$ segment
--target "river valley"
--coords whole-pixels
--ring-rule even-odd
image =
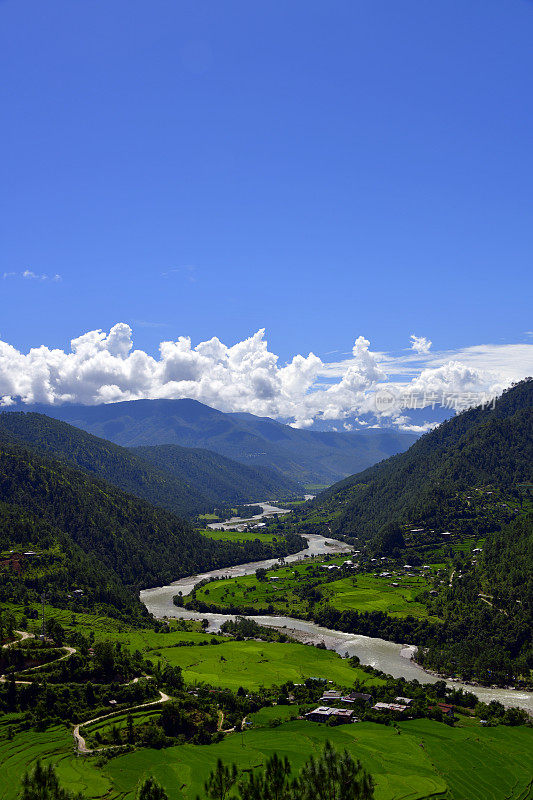
[[[440,679],[424,670],[411,658],[416,648],[391,642],[378,638],[340,632],[322,627],[312,622],[284,616],[250,616],[259,624],[286,629],[287,633],[299,641],[312,645],[324,642],[327,648],[335,651],[342,655],[357,655],[363,664],[369,665],[395,677],[403,677],[408,680],[416,679],[421,683],[433,683]],[[173,597],[180,592],[184,595],[190,594],[196,584],[207,578],[240,577],[254,573],[258,567],[270,568],[280,564],[277,559],[249,563],[182,578],[169,585],[142,590],[139,598],[154,616],[160,618],[168,617],[187,619],[205,618],[209,620],[209,630],[215,632],[226,619],[234,619],[233,615],[214,613],[202,613],[179,608],[173,604]],[[472,685],[455,680],[447,680],[448,685],[475,693],[481,701],[488,703],[495,699],[506,706],[519,706],[533,715],[533,693],[525,691]],[[345,543],[318,535],[305,534],[308,544],[306,549],[285,558],[285,564],[315,555],[350,552],[350,548]]]

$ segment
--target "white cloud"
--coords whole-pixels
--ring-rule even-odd
[[[411,341],[411,349],[419,354],[428,354],[433,343],[425,337],[420,337],[412,333],[410,337]]]
[[[24,271],[20,272],[11,271],[3,273],[3,279],[20,278],[31,281],[45,281],[58,282],[62,280],[62,278],[60,274],[49,275],[45,273],[36,273],[32,270],[26,268]]]
[[[482,345],[451,353],[401,354],[397,356],[371,351],[369,340],[360,335],[354,342],[351,358],[327,364],[312,352],[305,356],[297,353],[286,365],[280,365],[278,356],[270,351],[263,329],[232,346],[227,346],[216,337],[193,346],[189,336],[161,342],[157,357],[134,348],[132,328],[124,323],[118,323],[108,332],[93,330],[72,339],[69,351],[39,346],[24,354],[6,342],[0,341],[0,403],[6,405],[19,397],[25,402],[94,404],[144,398],[192,398],[223,411],[241,411],[288,420],[294,427],[305,428],[320,420],[330,426],[333,421],[340,421],[346,431],[355,425],[391,424],[402,429],[420,432],[433,425],[417,418],[416,424],[408,417],[409,397],[417,395],[425,407],[454,395],[481,397],[499,392],[513,381],[533,373],[533,345]],[[385,388],[391,399],[384,405],[376,401],[376,393]]]

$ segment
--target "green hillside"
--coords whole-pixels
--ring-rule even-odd
[[[171,475],[180,482],[188,481],[191,486],[201,487],[202,494],[208,499],[211,509],[221,503],[242,503],[273,498],[287,498],[291,496],[302,496],[302,486],[269,467],[250,467],[205,449],[183,447],[171,444],[169,445],[131,447],[132,452],[158,469]]]
[[[89,592],[98,601],[123,608],[133,604],[140,609],[135,593],[140,587],[158,585],[198,571],[284,554],[301,546],[300,537],[281,539],[276,543],[215,541],[194,531],[189,524],[173,514],[97,479],[61,460],[53,460],[32,449],[0,440],[0,551],[18,550],[37,551],[35,556],[25,557],[21,576],[12,571],[2,574],[2,599],[24,596],[24,592],[45,589],[61,600],[67,591],[75,588]]]
[[[434,528],[447,526],[458,522],[454,499],[459,491],[475,487],[495,487],[500,491],[533,479],[533,380],[528,379],[513,387],[496,400],[495,407],[470,409],[448,421],[422,437],[406,451],[332,486],[304,508],[306,518],[323,515],[330,521],[332,533],[371,538],[387,523],[402,525],[425,523]]]
[[[37,413],[1,413],[0,418],[0,442],[10,442],[28,445],[44,454],[67,461],[76,467],[121,489],[177,514],[188,517],[208,511],[218,504],[246,502],[264,498],[290,496],[300,491],[297,484],[270,470],[252,469],[211,452],[177,447],[167,448],[143,448],[136,452],[97,437],[64,422]]]

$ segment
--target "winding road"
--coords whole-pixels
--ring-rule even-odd
[[[161,704],[170,700],[170,696],[159,690],[160,698],[157,700],[124,709],[114,711],[90,720],[75,725],[73,729],[73,735],[76,749],[78,754],[83,755],[89,755],[96,752],[100,752],[117,747],[115,744],[108,747],[92,748],[87,748],[85,739],[80,733],[80,728],[85,727],[90,724],[106,719],[118,716]],[[118,745],[123,747],[124,745]]]
[[[158,705],[171,699],[170,696],[159,690],[160,695],[159,699],[124,709],[113,711],[90,720],[75,725],[73,729],[73,735],[77,752],[79,755],[86,755],[108,749],[107,747],[93,749],[87,748],[84,737],[80,733],[80,728],[101,720],[149,707]],[[53,663],[57,663],[68,658],[77,652],[75,648],[67,646],[61,646],[63,650],[67,651],[64,655],[52,661],[19,671],[23,674],[32,671],[40,669]],[[3,645],[2,648],[10,648],[30,638],[35,638],[35,634],[24,631],[15,630],[14,632],[21,637]],[[22,681],[18,680],[14,683],[22,685],[29,685],[32,681]],[[4,674],[0,676],[0,682],[5,682],[9,679]],[[139,682],[139,676],[128,682],[132,684]],[[142,677],[153,680],[153,676],[144,675]]]

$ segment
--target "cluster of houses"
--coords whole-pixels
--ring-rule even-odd
[[[350,569],[354,569],[359,567],[359,563],[349,559],[343,561],[342,565],[334,564],[321,564],[320,566],[321,568],[329,571],[334,570],[343,569],[341,568]],[[360,553],[360,551],[355,551],[354,555]]]
[[[306,719],[316,722],[330,722],[333,720],[334,724],[344,724],[357,721],[354,710],[349,708],[328,705],[331,703],[336,703],[352,704],[358,701],[368,704],[372,703],[373,699],[371,694],[353,692],[344,696],[340,691],[332,690],[328,690],[323,693],[320,701],[326,704],[318,707],[305,715]]]
[[[306,719],[316,722],[327,722],[335,724],[343,724],[357,721],[354,710],[346,707],[338,707],[339,702],[348,705],[358,702],[366,704],[376,711],[404,712],[412,701],[410,698],[396,697],[394,702],[390,703],[377,702],[373,705],[373,698],[371,694],[354,692],[344,695],[339,690],[326,690],[320,699],[323,704],[305,715]]]
[[[0,557],[0,569],[7,569],[19,574],[22,572],[24,565],[27,560],[37,556],[38,555],[35,551],[19,552],[11,550],[7,553],[3,553]]]
[[[354,710],[343,706],[339,707],[339,703],[350,705],[356,702],[363,703],[370,707],[373,711],[387,713],[405,713],[413,702],[412,698],[397,696],[390,702],[378,702],[374,703],[372,695],[364,693],[353,692],[343,696],[341,691],[329,690],[324,692],[320,700],[324,705],[319,706],[305,715],[306,720],[339,725],[358,721]],[[438,702],[434,708],[438,708],[445,717],[454,718],[453,706]]]

